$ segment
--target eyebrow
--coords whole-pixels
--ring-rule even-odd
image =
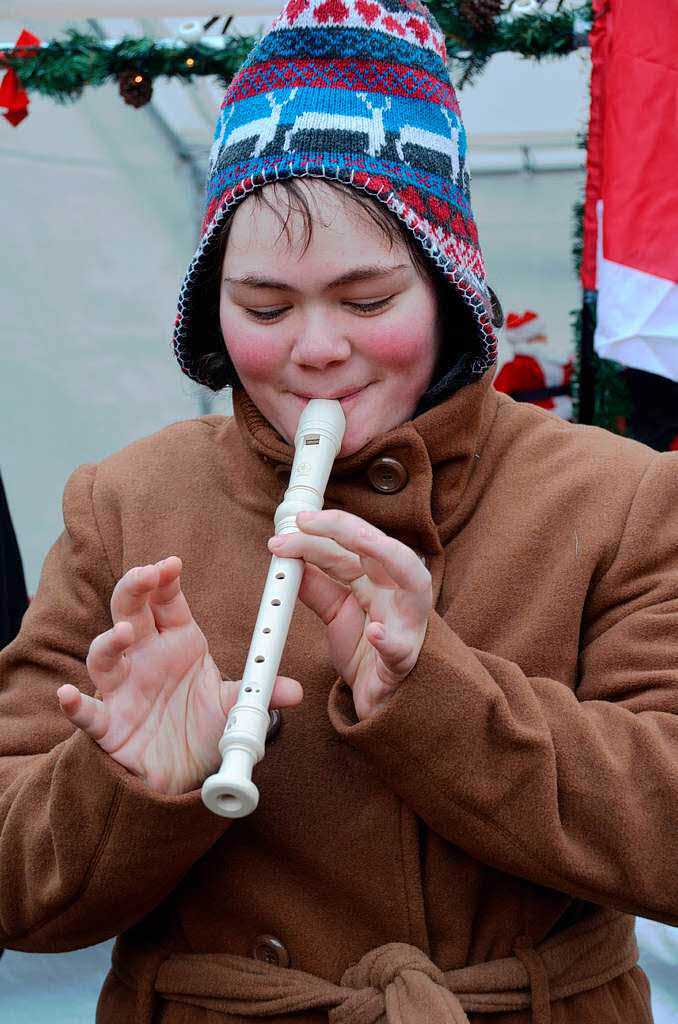
[[[328,289],[388,275],[407,269],[407,263],[394,266],[370,265],[354,268],[329,282],[324,286]],[[222,283],[244,285],[255,288],[293,291],[297,290],[287,283],[254,274],[249,274],[239,277],[225,277]]]

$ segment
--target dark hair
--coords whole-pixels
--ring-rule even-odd
[[[416,270],[433,284],[436,297],[442,342],[439,363],[433,374],[433,382],[444,380],[450,384],[450,374],[461,383],[467,378],[476,347],[477,327],[472,313],[457,290],[428,257],[409,229],[383,204],[364,193],[340,181],[327,178],[322,182],[356,204],[382,232],[391,245],[402,243],[406,246]],[[233,207],[228,213],[205,259],[199,280],[196,284],[195,303],[203,308],[202,322],[205,326],[201,347],[204,351],[195,360],[201,377],[214,392],[229,386],[237,386],[239,382],[220,329],[219,309],[221,286],[221,271],[231,226],[237,207]],[[272,199],[267,188],[258,188],[251,195],[274,212],[280,221],[280,237],[284,234],[291,238],[290,222],[293,214],[301,215],[304,227],[304,249],[308,248],[312,239],[314,215],[310,205],[306,180],[292,177],[275,182],[274,188],[283,190],[288,201],[286,211],[282,212]],[[493,323],[499,327],[503,321],[501,306],[492,291]],[[434,404],[436,400],[424,404],[424,408]],[[429,389],[428,396],[436,389]]]

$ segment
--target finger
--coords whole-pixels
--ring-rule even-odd
[[[338,584],[315,566],[307,563],[299,592],[299,596],[306,605],[319,616],[328,628],[328,638],[333,662],[341,675],[350,674],[350,665],[356,654],[356,645],[362,636],[365,625],[365,613],[356,594],[356,600],[347,599],[353,596],[351,588]]]
[[[114,623],[124,620],[131,622],[137,641],[155,631],[155,621],[149,605],[149,595],[157,588],[160,574],[156,565],[146,565],[128,570],[115,586],[111,599],[111,612]]]
[[[298,681],[289,677],[281,676],[277,676],[272,693],[271,703],[271,707],[276,708],[281,708],[297,706],[303,701],[303,688]]]
[[[149,595],[149,601],[154,617],[156,626],[159,630],[180,627],[193,621],[192,613],[181,588],[180,574],[182,569],[182,561],[176,556],[171,556],[155,564],[158,571],[158,585]]]
[[[123,682],[128,673],[128,666],[123,654],[134,641],[134,630],[129,622],[118,622],[113,628],[95,638],[90,646],[86,662],[87,669],[92,680],[101,691],[110,692]]]
[[[295,706],[302,702],[303,696],[303,688],[299,682],[289,677],[277,676],[273,688],[270,706],[280,708]],[[237,701],[241,682],[234,680],[223,680],[221,685],[220,698],[223,711],[226,716]]]
[[[56,691],[62,711],[71,722],[96,741],[101,740],[106,734],[109,724],[109,716],[105,705],[100,701],[86,694],[81,693],[76,687],[70,684],[65,684]]]
[[[327,625],[334,620],[346,599],[351,592],[350,588],[329,576],[314,564],[306,563],[298,595],[301,601],[311,610]]]
[[[387,670],[400,680],[410,673],[416,662],[418,653],[414,648],[412,643],[388,636],[382,623],[373,622],[368,625],[365,632],[368,640],[379,654]]]
[[[336,509],[316,512],[300,512],[296,520],[301,532],[318,536],[330,536],[337,544],[358,556],[372,558],[386,571],[396,585],[404,589],[416,591],[430,587],[430,574],[419,558],[411,548],[351,513]]]
[[[299,532],[275,536],[269,540],[268,549],[280,557],[301,558],[323,570],[341,583],[349,584],[366,573],[358,555],[341,546],[332,538],[309,535]]]

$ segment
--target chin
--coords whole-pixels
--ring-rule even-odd
[[[361,427],[352,430],[349,422],[338,457],[343,458],[354,454],[370,442],[374,437],[383,432],[381,429],[370,430],[369,428]]]

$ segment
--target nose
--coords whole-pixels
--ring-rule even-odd
[[[305,320],[295,338],[290,357],[292,362],[299,366],[304,366],[319,370],[323,370],[332,365],[342,363],[348,359],[351,353],[351,344],[338,327],[332,324],[330,317],[314,316]]]

